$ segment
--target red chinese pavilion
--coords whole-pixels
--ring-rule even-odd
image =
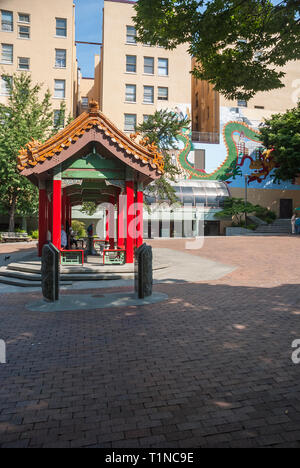
[[[90,200],[97,204],[108,203],[115,206],[117,210],[117,240],[114,239],[114,216],[109,216],[106,210],[106,232],[112,249],[116,242],[119,247],[124,246],[126,250],[126,263],[133,263],[135,246],[140,246],[143,241],[143,191],[148,184],[162,176],[164,168],[163,158],[155,145],[149,145],[146,138],[136,143],[137,134],[128,136],[119,130],[100,112],[97,102],[91,102],[89,111],[82,114],[64,129],[44,143],[32,141],[19,153],[18,168],[20,172],[39,188],[39,235],[38,252],[41,257],[42,248],[51,232],[51,241],[57,248],[61,249],[61,226],[71,225],[71,208]],[[133,222],[137,229],[129,229]]]

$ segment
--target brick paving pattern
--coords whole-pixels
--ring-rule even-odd
[[[299,238],[251,238],[208,239],[202,250],[190,253],[239,267],[234,272],[218,281],[208,283],[160,284],[154,288],[169,295],[169,300],[154,306],[48,313],[29,312],[24,305],[40,298],[39,293],[8,294],[0,296],[0,338],[7,342],[8,365],[0,365],[0,447],[136,447],[151,448],[244,447],[300,447],[300,366],[291,363],[292,341],[300,337]],[[184,241],[152,241],[152,245],[184,250]],[[100,294],[96,289],[81,294]]]

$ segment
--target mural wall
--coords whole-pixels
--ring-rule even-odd
[[[241,109],[229,108],[225,107],[221,109],[221,135],[220,144],[192,143],[191,133],[190,129],[184,130],[179,137],[180,143],[180,149],[177,155],[177,162],[182,171],[183,176],[187,179],[221,180],[226,182],[230,188],[243,188],[245,185],[245,176],[248,175],[248,182],[249,188],[260,189],[300,190],[300,186],[296,185],[291,182],[278,182],[274,180],[274,175],[275,163],[272,155],[272,151],[266,151],[259,139],[259,134],[258,127],[260,122],[256,120],[252,121],[242,115]],[[205,149],[205,170],[195,169],[195,149]],[[230,120],[235,117],[239,120]]]

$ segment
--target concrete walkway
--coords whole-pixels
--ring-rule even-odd
[[[223,264],[217,261],[214,261],[187,253],[187,251],[179,252],[174,256],[174,250],[166,248],[153,248],[154,262],[158,267],[153,273],[154,283],[173,283],[196,282],[217,280],[234,271],[235,267]],[[78,290],[101,288],[126,287],[124,286],[133,287],[134,281],[131,279],[118,280],[96,281],[79,281],[62,287],[63,290]],[[0,283],[0,294],[24,292],[24,288],[3,284]],[[17,261],[28,260],[31,254],[26,253],[15,254]],[[40,288],[34,287],[27,287],[26,292],[40,291]],[[113,271],[114,267],[104,267]],[[115,268],[119,271],[120,267]],[[161,264],[162,268],[158,268]],[[76,271],[76,267],[72,268]]]
[[[166,294],[155,292],[151,296],[144,299],[138,299],[134,293],[128,293],[122,292],[120,293],[115,293],[99,295],[88,294],[72,295],[72,301],[68,295],[61,295],[60,300],[54,303],[46,302],[44,300],[40,300],[27,304],[26,308],[31,311],[48,312],[83,310],[115,308],[136,306],[141,307],[145,305],[154,304],[165,301],[169,298]]]

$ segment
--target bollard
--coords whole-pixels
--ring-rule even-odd
[[[136,249],[135,254],[135,290],[137,294],[140,299],[151,296],[152,295],[153,281],[153,262],[152,247],[145,244]]]
[[[60,251],[51,243],[44,245],[42,251],[42,266],[41,270],[42,282],[42,292],[44,297],[47,301],[54,302],[59,300],[59,294],[60,272]]]

